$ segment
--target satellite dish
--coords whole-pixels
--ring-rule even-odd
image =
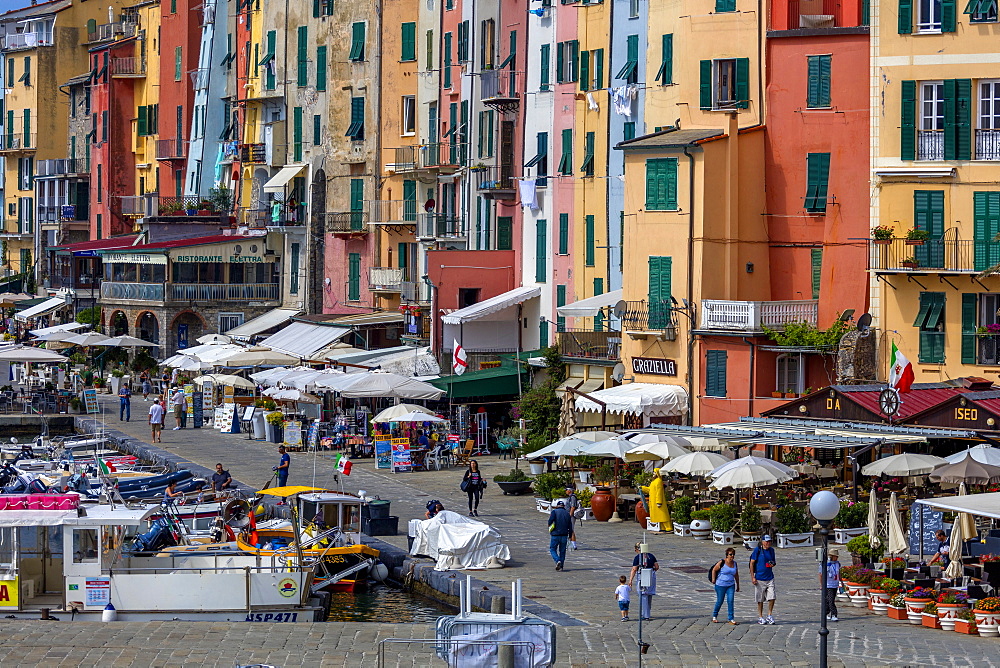
[[[627,302],[624,300],[620,300],[614,305],[613,309],[613,313],[616,318],[621,319],[624,317],[627,311]]]
[[[856,309],[847,309],[842,312],[838,319],[839,321],[843,322],[847,322],[852,319]]]
[[[621,363],[617,363],[612,372],[612,377],[615,382],[621,383],[625,376],[626,370],[625,366]]]
[[[857,327],[858,331],[863,332],[867,332],[870,328],[872,321],[872,317],[869,313],[865,313],[858,318]]]

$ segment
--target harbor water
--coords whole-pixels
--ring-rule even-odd
[[[417,623],[434,622],[439,616],[454,614],[455,610],[451,607],[421,596],[387,585],[377,585],[353,593],[337,592],[332,594],[331,613],[327,621],[348,622]]]

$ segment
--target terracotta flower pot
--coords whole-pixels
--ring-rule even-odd
[[[906,608],[900,608],[889,606],[887,609],[887,616],[892,619],[903,621],[908,621],[908,616]]]
[[[887,592],[880,590],[870,589],[869,594],[871,609],[876,612],[880,613],[884,613],[888,606],[889,600],[892,596]]]
[[[848,596],[852,604],[856,607],[867,607],[869,598],[869,585],[844,581],[848,591]]]
[[[928,598],[916,599],[914,598],[907,597],[903,600],[905,601],[909,623],[915,625],[922,625],[922,613],[925,606],[934,599]]]
[[[644,506],[644,502],[640,501],[635,508],[635,513],[636,521],[640,526],[645,527],[646,525],[646,521],[649,515]]]
[[[958,620],[957,614],[968,607],[964,604],[952,604],[938,603],[938,615],[940,623],[940,628],[947,630],[954,630],[955,624]]]
[[[974,609],[977,627],[980,635],[986,637],[996,637],[1000,636],[1000,612],[988,612]]]
[[[978,635],[978,631],[973,623],[968,620],[958,619],[955,624],[954,631],[965,634],[972,635]]]
[[[611,518],[615,510],[616,499],[614,495],[610,492],[609,488],[598,486],[591,500],[591,506],[595,519],[598,521],[606,522]]]
[[[937,629],[942,629],[938,616],[935,614],[921,613],[921,621],[922,625],[928,628]]]

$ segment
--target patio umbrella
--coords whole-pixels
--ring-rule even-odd
[[[55,331],[35,337],[32,341],[57,342],[66,342],[68,338],[75,336],[74,332],[68,331]]]
[[[82,346],[93,346],[112,338],[96,332],[84,332],[86,333],[76,334],[63,340],[70,343]]]
[[[210,344],[221,343],[225,344],[232,343],[232,338],[228,336],[216,333],[204,335],[196,339],[199,344]]]
[[[292,388],[270,388],[263,393],[275,400],[286,401],[290,401],[300,403],[308,403],[319,404],[323,402],[318,396],[311,394]]]
[[[709,487],[717,489],[724,489],[728,488],[741,489],[767,486],[790,480],[799,474],[793,470],[789,473],[783,473],[771,467],[758,464],[749,464],[729,468],[720,474],[710,483]]]
[[[720,454],[708,452],[693,452],[668,461],[661,469],[661,473],[676,473],[693,476],[705,476],[729,460]]]
[[[978,535],[974,519],[972,515],[968,513],[961,513],[960,516],[963,521],[963,531],[967,538],[972,538]],[[967,493],[966,485],[963,481],[959,487],[959,496],[965,496]]]
[[[687,441],[686,448],[693,451],[720,451],[725,445],[725,441],[714,437],[694,436],[684,436],[683,439]]]
[[[1000,448],[993,447],[984,443],[975,446],[969,449],[945,457],[946,461],[950,463],[957,463],[965,459],[967,453],[976,461],[994,466],[1000,466]]]
[[[318,382],[324,379],[347,375],[343,372],[328,369],[320,370],[316,370],[307,368],[303,368],[296,373],[289,374],[281,378],[278,382],[282,385],[296,388],[302,390],[308,390],[309,386],[318,387]]]
[[[58,363],[68,361],[68,357],[43,349],[20,345],[14,345],[0,349],[0,361],[11,362],[34,363]]]
[[[298,363],[299,359],[289,355],[263,347],[252,347],[219,360],[219,366],[232,367],[251,367],[262,366],[293,365]]]
[[[364,373],[346,374],[317,382],[315,386],[340,392],[344,398],[364,398],[389,397],[415,399],[439,399],[445,392],[425,382],[391,373],[375,371]]]
[[[777,474],[784,476],[790,476],[787,480],[798,476],[797,472],[786,465],[771,459],[753,456],[749,456],[728,461],[718,467],[709,474],[711,477],[715,478],[731,470],[744,467],[756,466],[760,466],[771,469]]]
[[[444,418],[442,418],[435,415],[429,415],[420,411],[403,415],[392,421],[403,423],[443,422],[448,421]]]
[[[207,374],[194,378],[193,382],[198,386],[210,381],[216,384],[254,390],[256,386],[252,381],[238,376],[226,374]]]
[[[557,432],[560,437],[565,437],[575,432],[576,427],[575,404],[570,392],[564,392],[560,407],[560,413],[557,428]]]
[[[204,362],[194,357],[183,355],[175,355],[163,362],[162,365],[171,368],[176,368],[182,371],[196,371],[212,369],[213,365],[208,362]]]
[[[949,545],[949,554],[950,562],[944,573],[945,576],[951,578],[960,578],[963,574],[964,568],[961,556],[963,543],[966,538],[971,537],[965,535],[964,527],[964,523],[961,516],[965,513],[959,513],[956,517],[952,527]]]
[[[94,345],[113,347],[158,347],[159,344],[154,343],[138,338],[126,335],[113,337],[97,343]]]
[[[417,412],[424,413],[428,415],[434,415],[434,412],[422,406],[406,403],[401,403],[392,406],[381,411],[372,418],[372,422],[383,423],[398,421],[396,418]]]
[[[909,548],[902,525],[898,501],[896,492],[892,492],[890,497],[888,515],[888,536],[887,551],[891,554],[902,554],[907,552]]]
[[[591,443],[581,448],[579,454],[584,455],[611,457],[618,459],[624,459],[627,451],[633,448],[633,444],[622,436],[616,436]]]
[[[912,453],[904,453],[877,460],[863,467],[860,473],[870,476],[884,475],[889,476],[915,476],[929,473],[947,462],[943,458],[931,455]]]
[[[625,461],[630,462],[656,460],[670,460],[689,453],[687,449],[671,441],[658,441],[653,443],[642,444],[632,448],[626,452]]]
[[[594,442],[618,436],[616,432],[601,430],[595,430],[593,431],[579,431],[569,435],[572,437],[590,442]]]
[[[548,456],[555,457],[572,457],[581,455],[581,449],[591,444],[590,442],[570,436],[559,440],[541,449],[534,452],[525,454],[525,459],[535,459]]]
[[[985,484],[1000,482],[1000,467],[982,463],[975,460],[968,451],[962,460],[956,463],[947,464],[934,470],[928,477],[932,482]]]
[[[878,521],[877,498],[874,488],[870,492],[868,507],[868,540],[869,544],[872,548],[876,548],[881,544],[881,540],[878,535]]]

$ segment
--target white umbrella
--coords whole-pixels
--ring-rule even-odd
[[[890,498],[888,516],[888,538],[887,549],[890,554],[902,554],[907,552],[909,548],[903,529],[901,520],[896,492],[892,492]]]
[[[445,391],[416,379],[386,372],[372,371],[367,373],[349,374],[323,379],[316,383],[316,387],[330,389],[340,392],[343,397],[352,398],[392,397],[414,399],[437,399],[444,395]]]
[[[279,378],[292,372],[299,367],[276,367],[249,374],[249,377],[253,380],[261,384],[267,384],[273,381],[276,382]]]
[[[415,404],[399,403],[381,411],[372,418],[372,422],[379,423],[384,423],[398,421],[396,418],[402,416],[419,412],[434,416],[434,412],[424,407]]]
[[[872,548],[876,548],[881,544],[881,540],[878,535],[878,522],[877,499],[876,493],[873,487],[870,493],[868,505],[868,517],[867,521],[868,527],[868,540],[869,544]]]
[[[719,489],[731,488],[738,489],[767,486],[790,480],[798,475],[793,469],[790,473],[783,473],[771,467],[758,464],[749,464],[730,468],[719,475],[710,483],[709,487]]]
[[[98,343],[95,345],[113,347],[156,347],[159,345],[139,338],[126,335],[113,337]]]
[[[1000,449],[984,443],[951,455],[944,458],[950,463],[957,463],[963,460],[967,453],[971,455],[973,459],[981,463],[996,466],[1000,466]]]
[[[661,467],[661,473],[678,473],[687,475],[698,476],[706,475],[728,461],[728,459],[717,453],[705,452],[693,452],[671,460]]]
[[[269,395],[272,399],[283,401],[291,401],[299,403],[308,403],[319,404],[323,402],[318,396],[311,394],[292,388],[268,388],[273,391]]]
[[[68,361],[68,357],[43,349],[19,345],[15,345],[0,349],[0,361],[11,362],[34,363],[56,363]]]
[[[959,517],[962,519],[963,525],[963,531],[968,540],[978,535],[974,518],[970,513],[960,513]],[[959,487],[959,496],[965,496],[967,493],[966,485],[963,481]]]
[[[761,466],[772,470],[779,475],[789,475],[792,477],[797,477],[797,472],[783,464],[771,459],[753,456],[749,456],[728,461],[712,471],[709,475],[714,478],[719,476],[726,472],[737,468],[753,466]]]
[[[212,344],[221,343],[225,344],[232,343],[232,338],[228,336],[216,333],[204,335],[195,340],[200,344]]]
[[[80,334],[76,334],[63,340],[66,341],[65,342],[83,346],[90,346],[97,345],[110,338],[112,338],[96,332],[87,332]]]
[[[610,457],[614,457],[618,459],[624,459],[627,451],[635,447],[630,441],[622,436],[615,436],[613,437],[591,443],[580,449],[580,455],[588,455]]]
[[[70,331],[55,331],[35,337],[32,341],[59,342],[65,342],[69,338],[76,335]]]
[[[687,449],[670,441],[659,441],[657,442],[644,444],[634,447],[626,452],[625,461],[629,462],[659,460],[668,460],[690,453]]]
[[[290,355],[262,347],[254,347],[238,352],[219,360],[219,366],[234,367],[247,367],[297,364],[299,359]]]
[[[179,354],[171,357],[164,361],[161,365],[171,368],[176,368],[183,371],[199,371],[213,368],[212,364],[208,362],[204,362],[196,358]]]
[[[569,437],[590,442],[595,442],[618,436],[616,432],[601,430],[595,430],[593,431],[579,431],[569,436]]]
[[[282,385],[297,388],[295,389],[306,390],[310,386],[316,386],[318,381],[328,378],[346,375],[342,372],[333,370],[317,370],[305,368],[302,371],[284,376],[278,382]]]
[[[392,421],[403,423],[443,422],[448,421],[444,418],[442,418],[435,415],[431,415],[421,412],[415,412],[403,415]]]
[[[955,518],[952,528],[949,543],[949,556],[950,562],[948,566],[944,571],[944,575],[949,578],[958,578],[962,576],[964,571],[964,567],[962,559],[962,549],[963,543],[966,538],[962,518],[963,513],[959,513]]]
[[[245,350],[243,347],[235,344],[204,344],[179,351],[179,354],[190,357],[194,357],[204,362],[209,362],[213,364],[218,363],[222,360],[233,356]]]
[[[911,476],[927,474],[936,468],[946,463],[945,459],[936,456],[916,453],[904,453],[877,460],[863,467],[860,473],[870,476],[884,475],[889,476]]]
[[[541,449],[534,452],[525,454],[525,459],[534,459],[547,456],[556,457],[572,457],[581,455],[581,449],[590,445],[590,442],[570,436],[559,440]]]
[[[254,389],[256,386],[251,380],[237,376],[228,374],[207,374],[194,378],[193,382],[198,385],[202,385],[206,382],[210,381],[217,384],[247,389]]]

